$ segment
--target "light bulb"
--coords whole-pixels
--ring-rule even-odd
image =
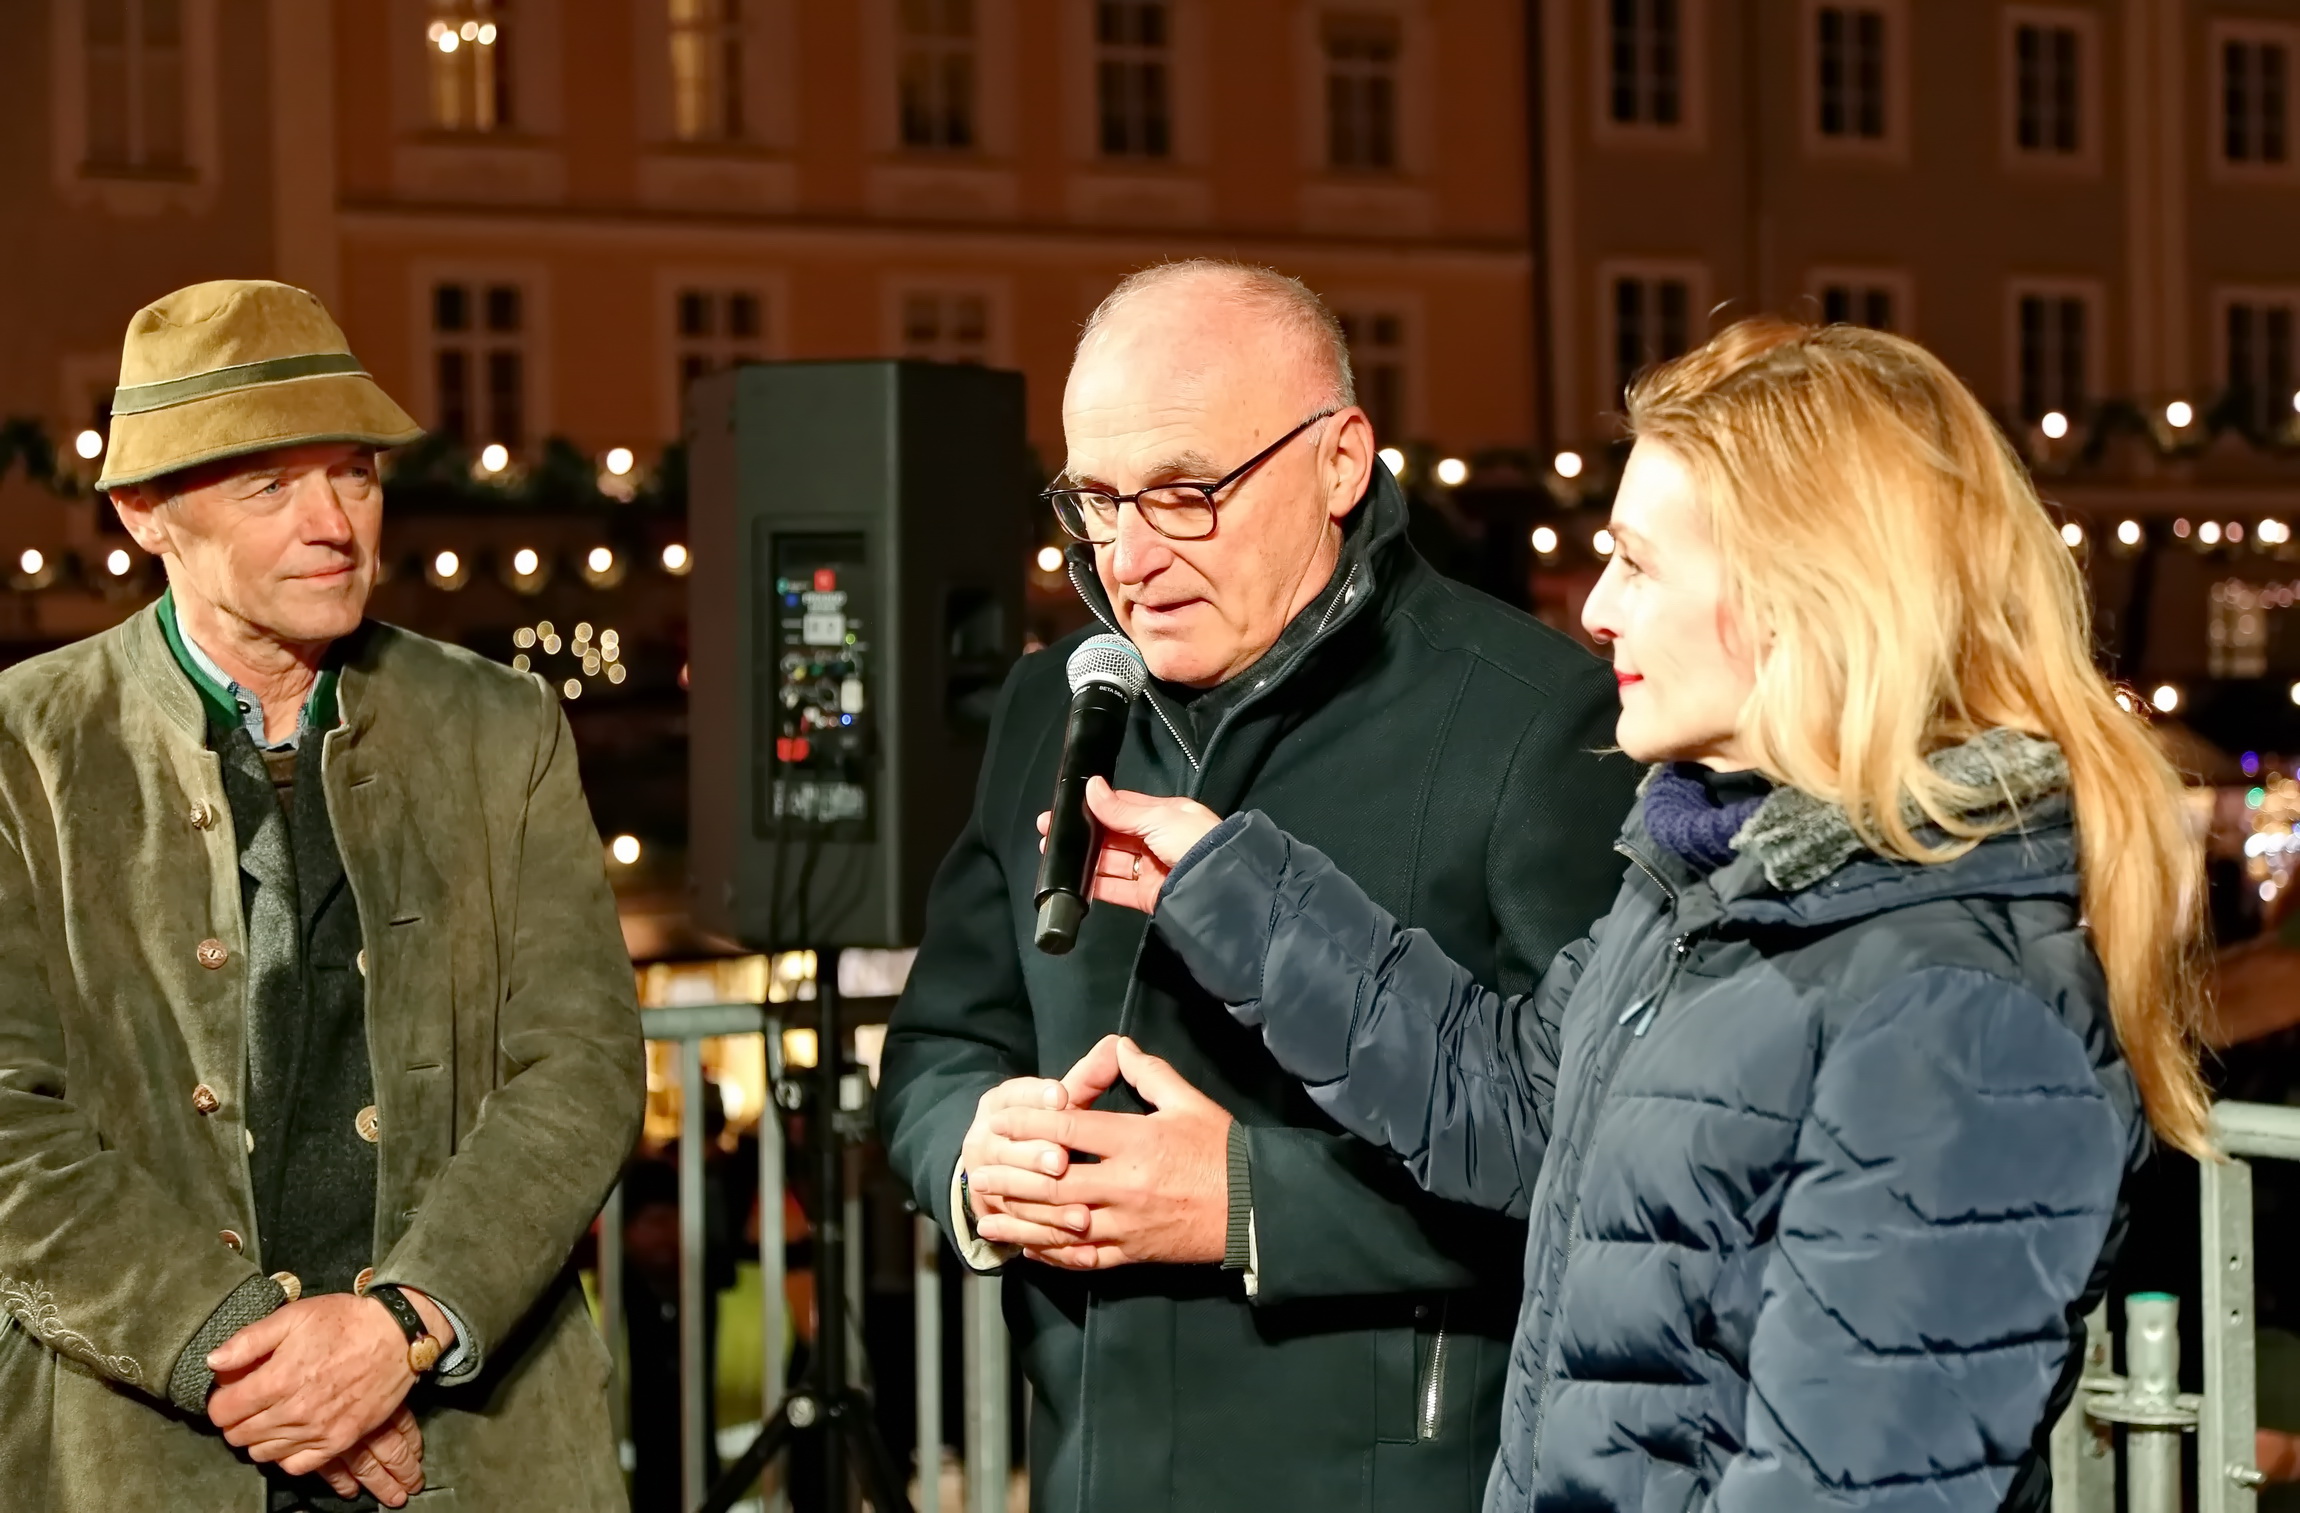
[[[499,473],[509,465],[509,451],[502,443],[489,443],[483,448],[480,459],[482,468],[489,473]]]
[[[113,577],[125,577],[132,568],[132,560],[127,550],[115,548],[106,557],[106,569]]]
[[[1592,539],[1593,550],[1600,556],[1611,556],[1615,546],[1613,534],[1607,528],[1598,528]]]
[[[457,553],[451,550],[438,552],[434,560],[433,567],[436,576],[444,580],[450,580],[456,577],[461,568],[461,562]]]
[[[452,54],[459,48],[461,39],[455,31],[444,28],[437,36],[436,43],[442,54]]]
[[[1448,457],[1438,463],[1435,470],[1438,481],[1448,487],[1457,487],[1469,477],[1469,465],[1462,459],[1455,457]]]
[[[2198,539],[2207,546],[2219,544],[2222,533],[2218,523],[2207,521],[2199,526],[2197,532]]]
[[[1395,478],[1403,479],[1407,459],[1401,449],[1394,447],[1383,447],[1378,454],[1379,459]]]
[[[2065,544],[2072,549],[2081,547],[2086,536],[2082,526],[2076,522],[2070,521],[2062,525],[2060,533]]]
[[[621,477],[630,473],[635,465],[635,456],[631,449],[624,447],[614,447],[605,454],[604,463],[606,470],[614,476]]]
[[[2185,400],[2176,400],[2167,404],[2164,411],[2164,417],[2168,425],[2176,429],[2185,428],[2192,422],[2194,415],[2193,407]]]
[[[2160,712],[2169,714],[2178,708],[2181,700],[2180,690],[2174,685],[2167,683],[2158,686],[2152,693],[2150,702]]]
[[[1566,450],[1558,452],[1553,461],[1553,467],[1558,476],[1569,480],[1579,477],[1584,470],[1584,460],[1579,453],[1571,450]]]
[[[676,575],[686,573],[693,563],[689,549],[683,543],[673,542],[663,546],[660,560],[665,570]]]
[[[611,843],[611,852],[616,862],[626,866],[633,864],[639,859],[642,851],[641,842],[634,836],[626,833],[617,835]]]
[[[1060,548],[1050,545],[1041,548],[1036,555],[1036,564],[1039,571],[1050,574],[1059,571],[1063,564],[1064,554]]]
[[[591,571],[596,574],[604,574],[612,568],[614,563],[614,555],[609,548],[602,546],[592,548],[585,559]]]
[[[41,573],[46,565],[45,555],[37,549],[26,549],[20,556],[19,563],[22,573],[27,576],[35,576]]]
[[[2128,519],[2120,523],[2117,529],[2117,536],[2120,543],[2128,547],[2136,546],[2142,541],[2143,529],[2137,521]]]
[[[1559,544],[1558,533],[1551,527],[1544,525],[1535,528],[1531,536],[1531,544],[1536,551],[1545,556],[1555,553]]]
[[[103,453],[105,445],[103,436],[93,428],[80,430],[75,439],[75,450],[78,456],[87,460],[94,460]]]
[[[520,548],[514,554],[512,561],[515,574],[522,577],[534,576],[540,569],[540,556],[533,548]]]
[[[2040,429],[2047,438],[2057,440],[2064,438],[2069,433],[2070,425],[2067,415],[2057,410],[2046,413],[2040,420]]]

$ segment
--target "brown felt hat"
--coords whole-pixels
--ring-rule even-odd
[[[324,442],[361,442],[381,448],[407,444],[423,434],[420,426],[382,391],[350,352],[343,334],[316,296],[288,285],[260,280],[222,280],[188,286],[146,306],[131,320],[125,339],[100,490],[110,490],[210,462],[270,449]]]

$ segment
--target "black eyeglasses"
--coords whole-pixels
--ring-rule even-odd
[[[1310,417],[1224,477],[1213,483],[1167,483],[1124,496],[1097,489],[1055,488],[1043,491],[1064,530],[1074,538],[1094,545],[1114,542],[1121,506],[1132,503],[1155,532],[1174,540],[1201,540],[1213,535],[1217,521],[1216,498],[1318,422],[1339,412],[1330,408]]]

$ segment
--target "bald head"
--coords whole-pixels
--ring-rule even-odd
[[[1219,482],[1315,417],[1321,417],[1220,493],[1213,536],[1180,542],[1157,532],[1137,507],[1120,509],[1115,540],[1095,546],[1095,564],[1121,628],[1138,644],[1158,678],[1209,687],[1250,666],[1327,581],[1339,552],[1342,524],[1370,480],[1374,441],[1366,417],[1356,406],[1346,346],[1338,323],[1306,285],[1271,270],[1209,259],[1161,265],[1127,278],[1097,309],[1084,328],[1064,395],[1068,485],[1124,496],[1162,485]]]

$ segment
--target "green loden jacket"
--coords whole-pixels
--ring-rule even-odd
[[[266,1483],[209,1425],[166,1404],[176,1356],[229,1293],[264,1270],[244,1124],[246,956],[232,816],[199,701],[147,610],[117,628],[0,674],[0,1343],[0,1507],[74,1513],[163,1506],[195,1513],[262,1513]],[[434,1294],[466,1322],[482,1360],[468,1382],[416,1387],[428,1484],[415,1509],[569,1513],[626,1506],[606,1407],[609,1361],[567,1260],[633,1146],[643,1106],[643,1060],[633,984],[565,719],[537,680],[402,630],[369,623],[344,650],[340,725],[323,738],[325,797],[365,939],[367,1031],[381,1131],[373,1250],[377,1272]]]

